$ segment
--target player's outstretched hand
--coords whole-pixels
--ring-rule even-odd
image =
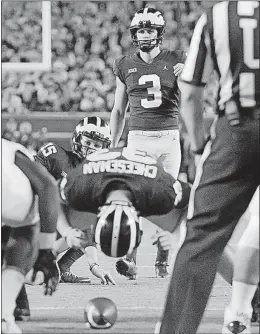
[[[100,266],[96,263],[94,263],[94,264],[90,266],[91,273],[98,278],[102,279],[101,280],[101,284],[104,285],[109,285],[111,283],[112,285],[116,285],[116,283],[113,278],[111,274],[110,273],[105,271],[99,267]]]
[[[161,247],[162,245],[163,250],[167,251],[172,249],[173,247],[174,249],[174,240],[173,235],[171,232],[163,230],[164,231],[157,232],[153,237],[152,235],[153,245],[160,243]]]
[[[174,67],[174,75],[176,76],[180,76],[184,67],[184,64],[180,63],[177,63]]]
[[[32,278],[32,282],[34,282],[36,278],[38,272],[42,272],[44,277],[43,281],[44,285],[44,294],[47,295],[52,295],[52,294],[56,289],[59,282],[60,277],[59,272],[56,261],[56,257],[50,249],[41,249],[39,252],[38,257],[34,265],[33,270]]]
[[[79,249],[87,247],[91,241],[89,240],[87,234],[81,230],[76,228],[68,227],[65,234],[64,235],[66,241],[69,247],[72,248]]]

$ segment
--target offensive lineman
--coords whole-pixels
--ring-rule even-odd
[[[159,219],[157,225],[172,232],[176,227],[176,219],[180,218],[188,201],[190,188],[188,184],[176,180],[169,174],[165,172],[161,164],[144,152],[138,151],[134,152],[128,148],[118,148],[114,149],[105,149],[88,156],[84,162],[70,172],[60,183],[61,198],[77,211],[97,213],[97,223],[95,227],[95,240],[103,252],[108,256],[119,257],[132,252],[139,244],[141,240],[142,230],[140,216],[162,215],[172,211],[173,220],[164,221],[164,226]]]
[[[130,31],[133,43],[140,50],[136,53],[116,58],[114,65],[114,72],[116,76],[116,83],[115,102],[110,119],[112,140],[111,147],[116,147],[121,137],[125,122],[127,106],[129,102],[130,112],[128,142],[128,148],[144,151],[162,163],[164,170],[177,179],[181,162],[181,154],[179,130],[179,103],[180,93],[178,85],[178,77],[181,73],[186,56],[184,52],[180,50],[175,51],[161,50],[160,47],[165,29],[165,21],[162,15],[158,10],[151,8],[143,8],[136,12],[130,26]],[[155,266],[157,274],[162,277],[169,275],[167,269],[169,253],[158,248]],[[136,253],[124,260],[120,260],[121,264],[127,266],[126,260],[136,262]]]
[[[43,280],[45,287],[45,295],[50,295],[54,292],[59,281],[59,274],[56,264],[56,258],[52,251],[53,245],[56,239],[56,226],[59,209],[59,198],[57,188],[55,181],[46,170],[34,162],[33,158],[26,148],[19,144],[2,139],[2,218],[4,226],[4,230],[2,238],[2,333],[21,333],[19,327],[15,324],[13,315],[15,307],[15,302],[20,290],[23,286],[26,274],[33,268],[33,272],[32,281],[36,278],[38,271],[42,271],[44,276]]]

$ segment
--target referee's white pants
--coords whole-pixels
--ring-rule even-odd
[[[181,158],[180,135],[179,130],[175,130],[149,131],[145,131],[135,130],[129,131],[128,138],[128,148],[135,150],[139,150],[144,151],[149,155],[157,160],[162,163],[163,167],[166,172],[170,174],[176,179],[177,179],[179,172],[181,162]]]

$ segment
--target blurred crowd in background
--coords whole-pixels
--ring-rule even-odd
[[[48,142],[48,135],[47,137],[48,130],[45,126],[38,131],[33,131],[32,124],[28,121],[21,122],[20,125],[14,118],[10,118],[6,123],[4,128],[2,132],[2,137],[8,140],[19,143],[26,147],[34,156],[42,145]]]
[[[130,37],[129,26],[134,14],[138,9],[148,6],[156,8],[161,11],[166,21],[166,29],[162,47],[171,50],[181,49],[187,51],[195,24],[202,12],[204,2],[198,1],[163,1],[154,2],[135,0],[137,1],[104,1],[100,2],[82,1],[55,1],[51,2],[51,19],[52,69],[47,72],[24,72],[2,71],[2,112],[6,112],[14,116],[18,114],[29,114],[34,111],[59,112],[110,112],[114,102],[115,78],[112,68],[114,60],[121,55],[130,53],[135,51]],[[42,62],[42,11],[41,2],[8,2],[2,1],[2,62]],[[30,122],[17,123],[12,118],[4,131],[4,136],[25,145],[34,152],[46,141],[48,129],[44,128],[36,132],[32,131]],[[206,88],[205,101],[205,111],[211,113],[214,106],[217,88],[214,76]],[[184,131],[183,140],[184,160],[189,162],[190,156]]]
[[[114,100],[115,78],[112,69],[114,60],[119,56],[134,51],[128,27],[135,12],[145,6],[155,7],[163,13],[166,21],[166,30],[163,47],[171,50],[180,49],[187,51],[194,26],[202,10],[202,4],[198,1],[192,2],[184,1],[162,2],[134,1],[78,2],[55,1],[51,3],[52,32],[50,37],[52,41],[52,70],[48,72],[14,72],[8,71],[2,73],[2,111],[12,113],[24,113],[35,110],[52,112],[63,111],[71,112],[106,111],[111,111]],[[41,62],[42,56],[41,17],[41,2],[11,2],[2,2],[2,62]]]

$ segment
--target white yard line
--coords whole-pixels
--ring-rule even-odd
[[[74,306],[66,307],[62,306],[56,307],[51,306],[49,307],[30,307],[31,311],[43,311],[64,310],[81,310],[85,307]],[[141,306],[136,306],[132,307],[118,307],[119,310],[141,310],[145,309],[154,310],[161,310],[165,309],[163,307]],[[223,310],[222,306],[221,308],[207,308],[206,311],[223,311]]]

